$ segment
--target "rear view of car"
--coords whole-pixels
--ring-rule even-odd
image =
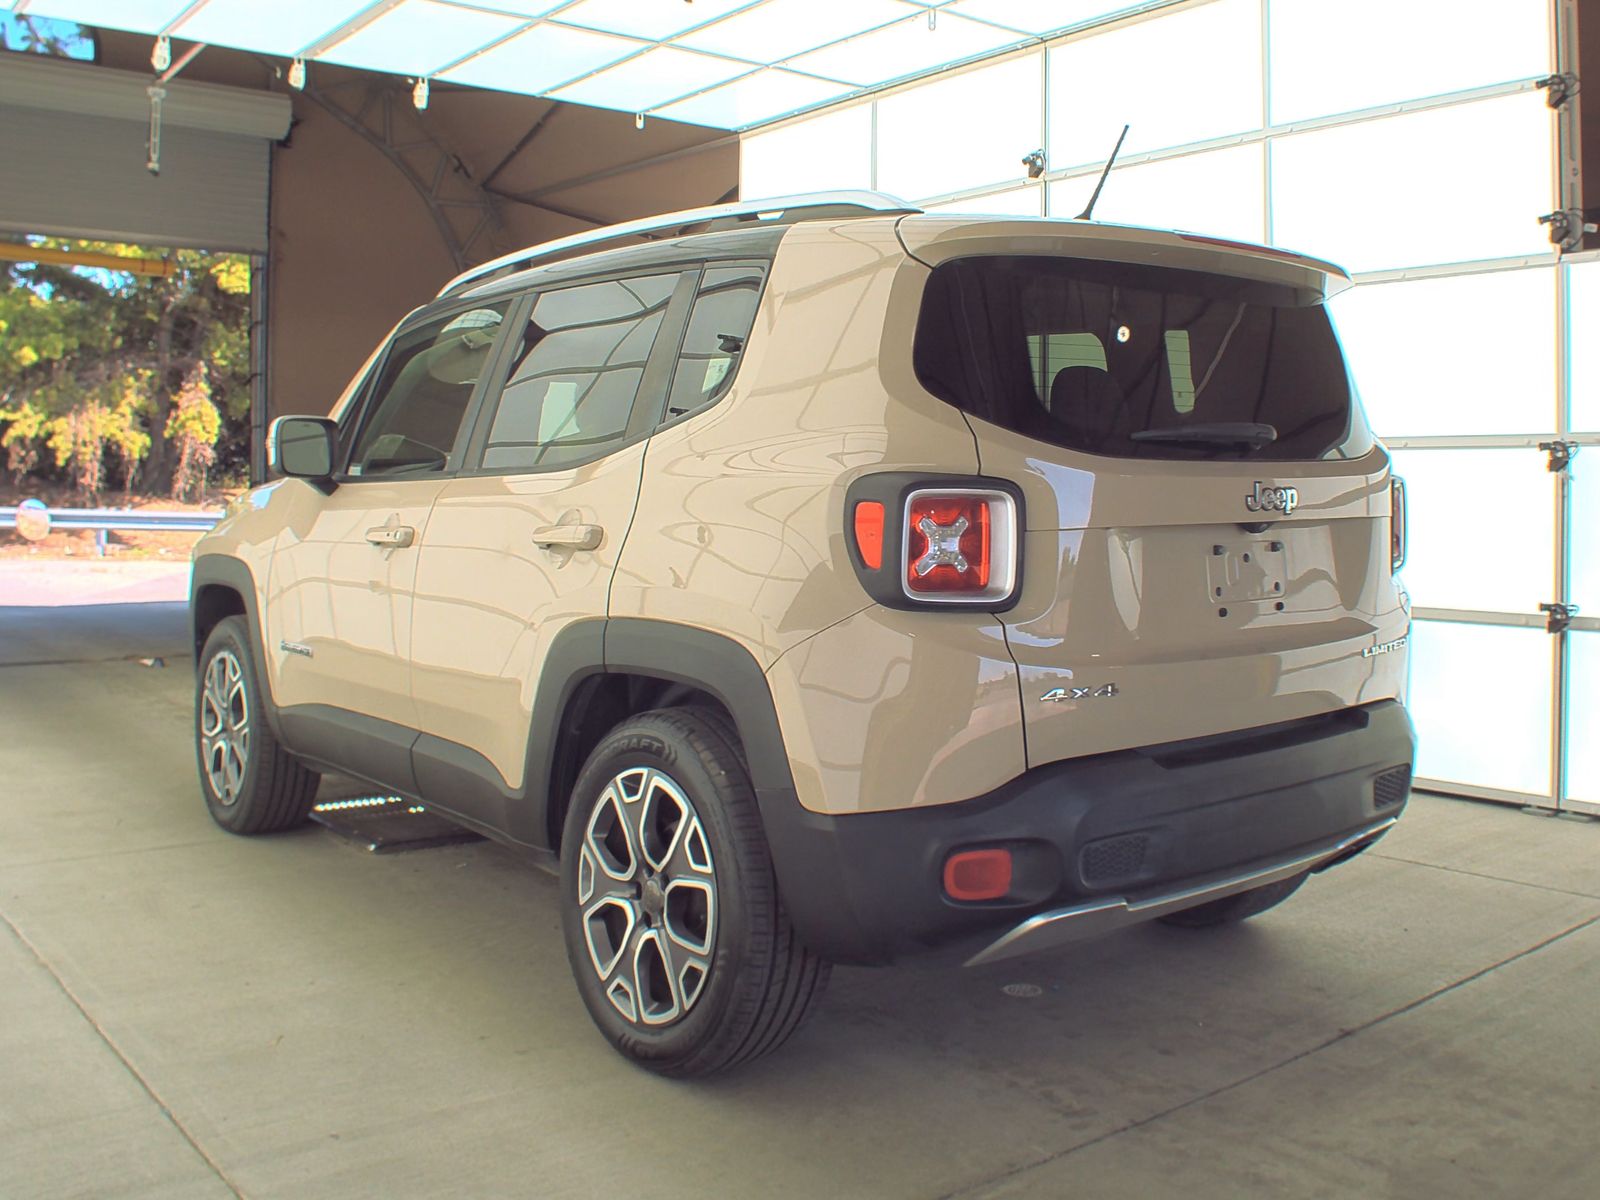
[[[1082,221],[934,216],[872,194],[829,194],[699,210],[533,247],[466,273],[398,325],[329,417],[280,417],[272,445],[283,479],[257,489],[197,546],[193,577],[197,758],[211,815],[233,833],[266,833],[305,821],[323,770],[353,774],[559,867],[563,936],[578,990],[602,1035],[633,1062],[680,1077],[727,1070],[782,1045],[816,1005],[833,963],[878,964],[929,951],[984,964],[1152,918],[1203,927],[1257,915],[1385,834],[1408,798],[1414,738],[1403,703],[1409,612],[1393,576],[1404,556],[1404,495],[1362,414],[1323,302],[1349,280],[1328,264],[1271,249]]]
[[[1008,762],[997,733],[976,737],[978,726],[1005,726],[1010,708],[999,693],[958,684],[959,670],[927,672],[939,686],[878,698],[870,722],[903,704],[902,728],[937,731],[924,742],[898,733],[909,753],[862,787],[831,829],[851,867],[835,882],[863,936],[832,954],[867,961],[959,941],[979,963],[1154,917],[1194,926],[1244,918],[1282,901],[1310,875],[1371,845],[1398,817],[1409,791],[1414,736],[1403,703],[1409,610],[1393,578],[1403,556],[1403,490],[1364,420],[1324,300],[1350,283],[1338,268],[1293,254],[1179,234],[1079,223],[907,216],[897,227],[919,287],[884,318],[908,346],[885,345],[880,371],[908,423],[940,407],[960,413],[970,451],[950,440],[945,470],[863,470],[850,484],[840,521],[853,540],[856,575],[932,661],[932,642],[975,647],[987,637],[997,680],[1015,686],[1019,752]],[[891,636],[875,657],[856,617],[855,643],[817,663],[888,662],[900,653]],[[829,696],[798,688],[820,726],[840,731],[845,711]],[[893,382],[902,351],[916,386]],[[833,902],[820,926],[845,926]]]

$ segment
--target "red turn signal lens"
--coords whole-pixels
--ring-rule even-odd
[[[913,495],[907,509],[906,552],[906,587],[909,594],[983,592],[989,587],[992,560],[991,501],[983,496],[921,492]]]
[[[877,501],[862,501],[855,506],[853,525],[856,544],[862,560],[869,569],[878,570],[882,566],[885,523],[885,505]]]
[[[972,902],[1000,899],[1010,891],[1013,874],[1013,860],[1010,850],[991,848],[956,852],[947,858],[943,874],[943,890],[953,901]]]

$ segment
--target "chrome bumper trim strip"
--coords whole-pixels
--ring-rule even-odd
[[[1131,901],[1125,897],[1107,897],[1037,914],[1017,925],[964,963],[969,967],[991,963],[1097,936],[1170,913],[1283,880],[1376,841],[1397,822],[1391,817],[1312,853],[1181,890]]]

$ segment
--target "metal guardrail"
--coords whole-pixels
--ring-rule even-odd
[[[97,547],[104,553],[107,531],[204,532],[218,523],[224,514],[221,510],[195,512],[145,509],[96,508],[92,509],[49,508],[38,500],[26,500],[16,507],[0,507],[0,530],[15,530],[29,540],[40,540],[54,530],[95,531]]]

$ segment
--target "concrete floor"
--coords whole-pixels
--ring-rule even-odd
[[[1424,795],[1382,847],[1311,883],[1286,907],[1240,928],[1205,934],[1149,926],[1053,955],[979,970],[840,970],[815,1020],[782,1052],[729,1079],[674,1085],[627,1066],[595,1034],[567,976],[552,879],[489,843],[374,857],[320,829],[250,841],[213,828],[199,798],[188,737],[190,695],[181,606],[0,610],[0,1019],[0,1195],[7,1197],[731,1196],[860,1197],[1590,1197],[1600,1193],[1600,825]]]

